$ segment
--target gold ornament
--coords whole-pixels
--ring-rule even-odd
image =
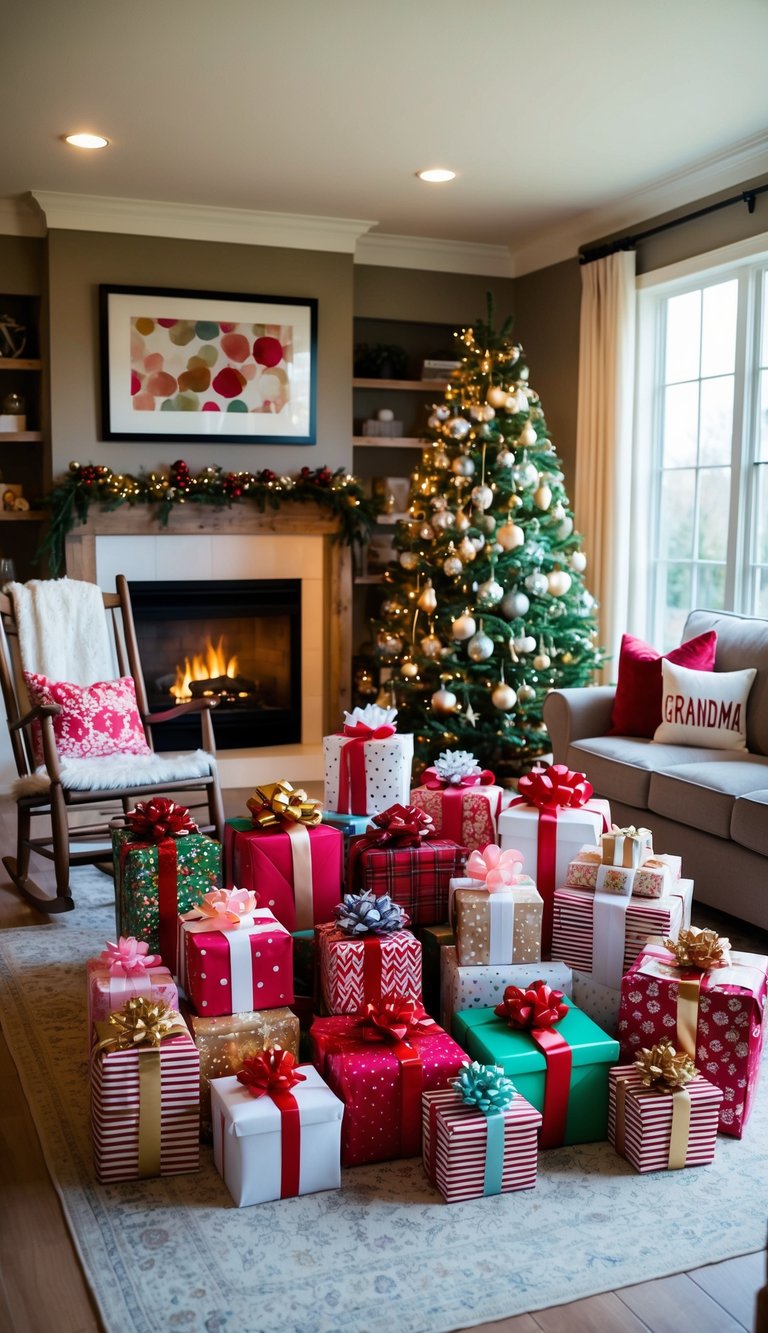
[[[451,691],[445,688],[441,688],[431,695],[431,706],[436,712],[443,713],[450,713],[456,711],[458,704],[457,696]]]
[[[494,408],[502,408],[506,406],[508,395],[507,391],[501,386],[492,385],[488,389],[486,396],[487,403]]]
[[[517,701],[517,696],[515,690],[509,685],[502,681],[493,689],[491,696],[491,702],[497,710],[506,712],[512,709]]]
[[[473,561],[476,557],[477,551],[470,537],[466,536],[461,541],[457,549],[458,554],[462,560],[466,563]]]
[[[400,669],[400,675],[407,679],[412,679],[418,675],[418,666],[411,660],[407,658],[402,662]]]
[[[730,942],[728,938],[719,936],[715,930],[692,927],[680,931],[677,940],[663,939],[664,946],[675,955],[676,966],[680,968],[691,968],[701,971],[707,971],[730,964]]]
[[[569,591],[572,581],[570,574],[566,571],[556,567],[547,576],[548,591],[554,596],[563,596]]]
[[[684,1052],[677,1052],[670,1041],[662,1041],[649,1048],[640,1049],[635,1058],[634,1067],[638,1072],[644,1086],[660,1093],[671,1093],[677,1091],[696,1078],[698,1072],[692,1059]]]
[[[498,543],[503,549],[509,551],[523,545],[525,541],[525,534],[522,528],[510,520],[502,524],[498,529],[495,535]]]
[[[421,649],[425,656],[433,659],[439,657],[442,651],[443,645],[439,637],[431,633],[421,640]]]
[[[552,498],[552,493],[550,487],[545,483],[541,483],[534,492],[533,500],[537,507],[543,511],[549,510]]]
[[[422,591],[417,601],[417,604],[421,610],[430,615],[436,610],[437,604],[437,597],[431,582],[432,581],[428,581]]]

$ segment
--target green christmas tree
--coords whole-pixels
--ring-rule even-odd
[[[487,319],[455,335],[461,343],[461,367],[430,416],[420,465],[411,478],[408,518],[398,523],[394,544],[399,556],[384,571],[386,591],[375,630],[375,650],[387,694],[399,708],[398,729],[415,733],[416,773],[446,749],[466,749],[501,778],[517,777],[550,748],[542,717],[544,697],[551,688],[587,685],[604,660],[596,643],[595,601],[584,585],[585,556],[574,526],[559,460],[549,436],[538,395],[530,386],[522,348],[511,339],[511,319],[495,332],[490,296]]]

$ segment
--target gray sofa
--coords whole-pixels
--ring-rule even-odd
[[[555,760],[586,774],[598,795],[609,799],[614,823],[642,825],[653,830],[655,850],[682,855],[684,873],[695,880],[695,899],[768,930],[768,621],[722,612],[698,610],[690,612],[683,631],[683,642],[712,628],[717,632],[715,671],[732,671],[754,666],[757,671],[747,706],[747,753],[659,744],[644,739],[608,735],[614,691],[613,686],[551,691],[543,710]]]

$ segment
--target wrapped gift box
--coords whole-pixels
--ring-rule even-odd
[[[386,934],[353,938],[331,923],[317,928],[322,996],[326,1011],[331,1015],[358,1014],[368,1002],[378,1003],[384,995],[396,993],[409,1002],[422,1002],[422,946],[410,930],[403,929]]]
[[[111,1012],[121,1009],[131,996],[143,996],[156,1002],[162,1002],[173,1010],[178,1010],[178,992],[170,972],[164,965],[149,967],[137,974],[127,975],[123,972],[110,970],[109,965],[99,957],[87,960],[86,967],[89,1042],[91,1037],[94,1022],[104,1022]]]
[[[478,966],[534,963],[540,959],[543,903],[534,883],[528,876],[521,876],[516,885],[490,892],[483,886],[457,889],[454,897],[456,948],[460,966]]]
[[[632,896],[650,898],[661,898],[673,891],[674,885],[681,877],[681,857],[661,853],[649,855],[636,869],[603,864],[601,848],[586,846],[581,849],[577,857],[568,865],[563,886],[593,891],[597,889],[601,891],[625,893],[628,881]]]
[[[394,734],[382,739],[361,739],[341,733],[328,736],[323,739],[325,783],[323,807],[328,811],[368,816],[382,812],[394,804],[408,805],[409,800],[413,754],[413,735]],[[342,765],[356,762],[346,751],[350,745],[359,750],[360,782],[355,781],[353,768],[352,777],[348,784],[348,800],[343,803]]]
[[[187,1018],[195,1045],[199,1053],[201,1122],[204,1130],[210,1131],[210,1081],[236,1075],[243,1066],[245,1059],[269,1048],[281,1047],[298,1057],[300,1032],[298,1017],[287,1006],[268,1010],[238,1013],[215,1017],[201,1017],[190,1013]]]
[[[161,954],[164,962],[174,974],[177,969],[177,917],[195,906],[206,893],[222,883],[221,843],[201,834],[190,833],[178,838],[167,838],[158,843],[135,842],[129,829],[117,828],[112,831],[114,864],[117,932],[124,936],[132,935],[145,941],[152,952]]]
[[[619,1026],[622,1060],[632,1060],[638,1049],[668,1038],[689,1054],[704,1077],[724,1092],[719,1118],[719,1131],[736,1138],[742,1137],[751,1110],[759,1078],[768,976],[768,957],[733,951],[729,966],[703,973],[674,967],[674,956],[660,946],[648,946],[632,965],[622,981]],[[695,1043],[691,1034],[695,1023]]]
[[[518,964],[463,967],[459,965],[455,947],[444,947],[441,952],[442,975],[440,1021],[447,1030],[452,1031],[453,1015],[460,1010],[486,1007],[500,1003],[507,985],[523,987],[540,978],[554,989],[558,989],[571,998],[573,986],[571,969],[564,964],[538,961],[532,964]]]
[[[422,970],[423,1004],[430,1016],[447,1027],[441,1016],[441,957],[446,947],[455,945],[455,938],[452,927],[446,924],[426,927],[418,927],[416,933],[422,945]]]
[[[317,981],[316,972],[317,964],[316,941],[314,929],[292,932],[293,952],[294,996],[314,998],[317,990]]]
[[[489,844],[498,841],[498,821],[503,796],[502,788],[493,784],[464,787],[433,789],[425,785],[412,789],[408,802],[422,809],[433,819],[436,836],[449,838],[470,850],[481,850]],[[455,814],[452,808],[455,803]]]
[[[619,1044],[574,1006],[570,1006],[567,1013],[554,1030],[570,1047],[572,1066],[562,1142],[566,1144],[591,1142],[605,1139],[607,1134],[608,1068],[618,1059]],[[548,1077],[547,1060],[542,1050],[528,1031],[513,1029],[489,1007],[456,1012],[453,1021],[453,1033],[473,1060],[502,1067],[504,1073],[512,1079],[517,1089],[537,1110],[544,1111]],[[542,1127],[542,1146],[557,1146],[546,1142],[546,1119]]]
[[[246,817],[227,820],[225,831],[225,859],[227,887],[237,887],[255,891],[259,907],[269,908],[288,931],[304,930],[330,919],[342,893],[342,858],[343,838],[338,830],[322,824],[311,828],[300,827],[294,834],[276,827],[261,829]]]
[[[93,1049],[90,1068],[91,1132],[96,1176],[101,1183],[196,1171],[199,1164],[200,1116],[200,1065],[198,1052],[186,1028],[166,1038],[157,1047],[147,1046],[107,1050]],[[107,1035],[108,1023],[96,1026],[97,1043]],[[179,1025],[183,1026],[180,1015],[176,1015]],[[142,1129],[140,1152],[140,1120]]]
[[[408,913],[412,925],[444,924],[448,918],[448,896],[450,879],[460,877],[466,861],[466,849],[449,840],[429,838],[412,847],[380,847],[366,844],[364,839],[353,841],[350,854],[350,886],[353,892],[371,891],[378,895],[387,894]]]
[[[363,835],[370,826],[370,815],[359,815],[341,814],[335,811],[323,810],[322,823],[338,830],[342,835],[343,839],[342,866],[342,880],[345,885],[349,858],[349,852],[352,839]]]
[[[678,1160],[671,1158],[674,1099],[678,1094],[657,1091],[643,1086],[641,1075],[634,1065],[613,1067],[609,1071],[609,1102],[608,1137],[618,1153],[623,1156],[641,1173],[668,1169],[672,1166],[689,1167],[708,1164],[713,1161],[715,1153],[719,1111],[723,1096],[722,1091],[700,1075],[686,1085],[682,1095],[688,1098],[690,1106],[688,1128],[684,1135],[685,1147]]]
[[[494,1193],[507,1193],[536,1186],[539,1131],[542,1115],[519,1094],[499,1113],[490,1117],[465,1104],[457,1090],[445,1089],[423,1093],[423,1161],[428,1178],[440,1191],[447,1203],[460,1202]],[[488,1189],[490,1153],[497,1153],[500,1160],[492,1164],[500,1188]]]
[[[448,1087],[450,1080],[458,1074],[465,1057],[457,1043],[435,1023],[427,1034],[408,1036],[408,1046],[369,1042],[361,1035],[359,1022],[355,1017],[340,1016],[317,1019],[311,1029],[313,1061],[345,1106],[342,1134],[342,1165],[349,1166],[421,1155],[421,1092]]]
[[[215,922],[193,911],[179,920],[181,938],[179,946],[180,980],[195,1010],[202,1015],[212,1017],[241,1012],[282,1007],[293,1003],[293,939],[268,908],[262,908],[248,914],[232,929],[215,929]],[[199,929],[207,922],[213,929]]]
[[[600,984],[615,989],[620,986],[622,976],[636,959],[650,937],[676,938],[690,917],[693,884],[691,880],[681,879],[675,884],[673,893],[662,899],[644,899],[565,888],[556,890],[554,897],[552,957],[584,973],[591,973]]]
[[[615,826],[603,832],[601,838],[602,858],[605,863],[617,867],[636,869],[653,851],[651,830],[644,828],[637,828],[633,826],[621,828]]]
[[[609,987],[597,982],[592,974],[575,969],[572,971],[573,985],[573,999],[575,1004],[611,1036],[616,1036],[618,1031],[618,1022],[621,992],[619,988]]]
[[[298,1111],[299,1125],[295,1150],[299,1160],[285,1164],[293,1149],[291,1134],[284,1130],[284,1116],[279,1105],[268,1095],[253,1097],[236,1077],[214,1079],[211,1085],[214,1162],[237,1207],[241,1207],[340,1187],[340,1136],[344,1107],[312,1065],[300,1065],[297,1070],[305,1079],[290,1090]],[[293,1168],[295,1189],[285,1184]]]

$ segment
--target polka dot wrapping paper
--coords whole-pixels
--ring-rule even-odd
[[[268,909],[261,909],[253,913],[253,925],[240,924],[236,929],[196,931],[189,927],[198,923],[181,922],[185,964],[185,990],[196,1012],[211,1017],[249,1010],[278,1008],[293,1003],[293,938]]]
[[[724,1091],[719,1118],[719,1132],[741,1139],[750,1113],[759,1078],[768,977],[768,956],[731,952],[731,965],[704,973],[673,967],[674,956],[660,946],[651,946],[639,956],[622,979],[618,1029],[622,1062],[633,1061],[638,1050],[667,1039],[690,1055],[703,1077]],[[695,1050],[688,1050],[684,1039],[686,1003],[696,1011]],[[693,982],[693,996],[687,993]]]
[[[222,844],[204,835],[192,833],[175,839],[166,839],[163,844],[132,844],[131,832],[126,829],[115,829],[113,833],[113,844],[116,896],[116,928],[119,935],[134,936],[147,942],[151,952],[162,954],[164,962],[174,973],[176,969],[177,917],[193,908],[209,891],[221,885],[222,867]],[[173,866],[167,879],[161,869],[161,856],[165,843],[172,843]],[[161,948],[161,934],[165,947]]]
[[[395,804],[409,805],[414,738],[409,734],[396,734],[385,739],[368,741],[362,746],[365,774],[365,791],[358,793],[355,787],[350,791],[350,810],[340,811],[340,802],[342,753],[350,738],[339,734],[324,737],[324,808],[330,811],[368,816],[383,812]]]
[[[526,876],[523,881],[510,888],[491,893],[484,888],[457,889],[454,896],[456,946],[459,962],[463,966],[499,965],[533,963],[540,959],[543,903],[532,880]]]

